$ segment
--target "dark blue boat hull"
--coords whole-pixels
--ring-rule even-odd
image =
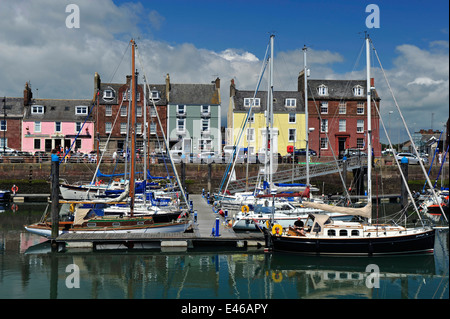
[[[272,243],[274,251],[280,251],[304,254],[345,255],[388,255],[407,254],[432,253],[434,249],[435,235],[435,229],[430,230],[422,233],[395,237],[349,238],[339,238],[331,239],[289,236],[272,236]]]

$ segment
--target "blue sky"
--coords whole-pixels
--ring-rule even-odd
[[[368,31],[379,54],[390,83],[411,130],[431,127],[432,112],[434,120],[433,129],[439,129],[448,118],[449,96],[449,0],[410,1],[334,1],[328,0],[306,1],[282,1],[252,0],[239,1],[173,0],[156,1],[90,0],[1,0],[0,5],[0,96],[21,96],[26,81],[30,81],[35,98],[91,98],[93,94],[93,79],[95,71],[100,74],[103,82],[123,82],[130,69],[128,54],[124,57],[130,38],[136,39],[146,75],[152,83],[163,83],[168,72],[173,83],[209,83],[219,75],[222,82],[222,116],[228,107],[228,89],[231,78],[236,81],[238,89],[254,90],[270,34],[275,33],[275,69],[274,82],[276,90],[295,90],[297,76],[303,65],[302,46],[308,45],[308,63],[313,79],[365,79],[365,55],[358,59],[363,43],[363,31]],[[381,114],[386,116],[395,107],[378,64],[373,61],[375,85],[382,99]],[[367,29],[365,21],[369,13],[365,12],[366,6],[372,3],[378,5],[380,12],[380,28]],[[80,11],[80,28],[67,28],[65,21],[69,14],[65,11],[67,4],[76,4]],[[407,136],[397,127],[399,116],[394,113],[391,118],[392,131],[397,130],[398,140],[404,140]]]
[[[143,36],[171,44],[192,43],[197,47],[217,51],[222,51],[230,47],[254,53],[259,58],[263,57],[268,34],[272,32],[276,35],[276,47],[282,51],[294,50],[304,45],[319,50],[328,50],[340,52],[349,62],[360,48],[361,33],[367,30],[377,44],[378,50],[384,53],[388,59],[395,57],[395,48],[400,44],[413,44],[419,47],[427,47],[430,42],[448,38],[449,1],[362,1],[358,0],[336,1],[327,0],[309,1],[269,1],[265,0],[251,1],[203,1],[167,0],[165,1],[147,1],[142,4],[148,10],[156,10],[160,18],[160,25],[156,28],[142,23]],[[365,12],[366,6],[372,3],[377,4],[380,9],[380,29],[367,29],[364,22],[369,13]],[[385,67],[390,67],[392,61],[388,60]],[[119,5],[127,1],[113,1]]]

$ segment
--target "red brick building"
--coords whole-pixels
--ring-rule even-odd
[[[94,116],[96,124],[96,132],[100,138],[99,147],[102,151],[109,136],[109,142],[106,149],[111,152],[125,149],[125,140],[127,129],[128,111],[130,102],[131,82],[132,76],[126,76],[126,82],[121,84],[115,83],[101,83],[100,75],[96,74],[94,92],[98,92],[98,109]],[[166,86],[171,84],[167,78],[166,85],[149,85],[151,91],[147,90],[146,116],[148,125],[147,132],[147,138],[149,142],[149,152],[160,149],[164,149],[162,130],[166,131],[167,123],[167,109]],[[140,84],[137,87],[136,112],[136,148],[142,150],[144,138],[144,85]],[[154,109],[151,97],[153,97],[162,126],[160,128]]]
[[[0,153],[4,152],[3,151],[3,146],[11,148],[15,150],[22,150],[21,140],[20,136],[22,135],[22,124],[24,105],[24,98],[9,97],[5,97],[0,100],[1,101],[0,114]]]
[[[308,120],[309,128],[314,128],[309,137],[309,144],[310,148],[316,151],[318,156],[333,157],[333,151],[336,157],[342,154],[346,148],[357,148],[367,153],[367,98],[366,94],[367,90],[367,85],[365,80],[314,80],[308,79]],[[375,156],[381,156],[381,147],[379,131],[379,117],[374,104],[376,104],[379,110],[380,103],[380,99],[374,87],[374,82],[372,78],[372,109],[371,113],[372,119],[372,144]],[[298,81],[298,91],[303,93],[304,99],[304,74],[303,71],[299,74]]]

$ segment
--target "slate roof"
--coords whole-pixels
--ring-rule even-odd
[[[93,100],[79,99],[70,100],[66,99],[33,99],[31,105],[25,107],[24,117],[24,121],[30,120],[33,121],[50,121],[73,122],[78,122],[86,120],[86,115],[76,115],[75,110],[77,106],[88,106],[88,113],[93,104]],[[31,110],[33,105],[40,105],[44,106],[44,114],[31,114]],[[95,113],[93,111],[90,116],[91,122]]]
[[[366,84],[366,80],[320,80],[308,79],[308,85],[309,89],[308,94],[308,99],[315,98],[315,99],[338,100],[350,100],[348,99],[356,100],[360,99],[362,100],[366,100],[366,91],[367,93]],[[364,90],[363,96],[353,96],[353,88],[358,85],[361,86]],[[328,95],[324,96],[318,95],[318,88],[322,85],[328,86]],[[374,95],[375,99],[379,99],[377,92],[374,89]]]
[[[170,98],[170,104],[178,104],[209,105],[219,105],[220,103],[214,83],[212,84],[172,84],[171,82],[170,87],[171,85],[169,100]]]
[[[281,113],[285,112],[287,113],[295,111],[297,113],[305,113],[304,100],[301,92],[293,91],[274,91],[273,98],[274,96],[273,108],[275,113]],[[249,108],[250,107],[244,106],[244,98],[253,98],[254,94],[254,91],[248,91],[236,90],[234,98],[234,112],[248,112]],[[253,107],[252,111],[255,113],[263,112],[267,110],[267,91],[258,91],[256,97],[260,99],[260,107]],[[296,107],[285,107],[285,100],[288,98],[296,98]]]
[[[10,118],[22,118],[24,113],[23,98],[11,97],[6,97],[5,105],[3,102],[3,98],[1,98],[0,103],[1,101],[0,108],[0,117],[3,118],[4,110],[5,106],[6,116]]]

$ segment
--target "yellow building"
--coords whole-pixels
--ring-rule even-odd
[[[225,139],[226,145],[238,145],[242,148],[247,148],[250,154],[260,153],[265,151],[266,144],[267,120],[267,91],[262,91],[258,92],[253,104],[254,92],[237,90],[232,79],[230,89],[230,99],[227,117],[227,126]],[[300,92],[294,91],[275,91],[273,105],[274,114],[273,119],[273,153],[279,153],[283,156],[287,154],[287,150],[288,146],[293,146],[297,149],[306,147],[305,138],[305,111],[303,98]],[[244,131],[242,128],[249,113],[251,107],[251,113]]]

